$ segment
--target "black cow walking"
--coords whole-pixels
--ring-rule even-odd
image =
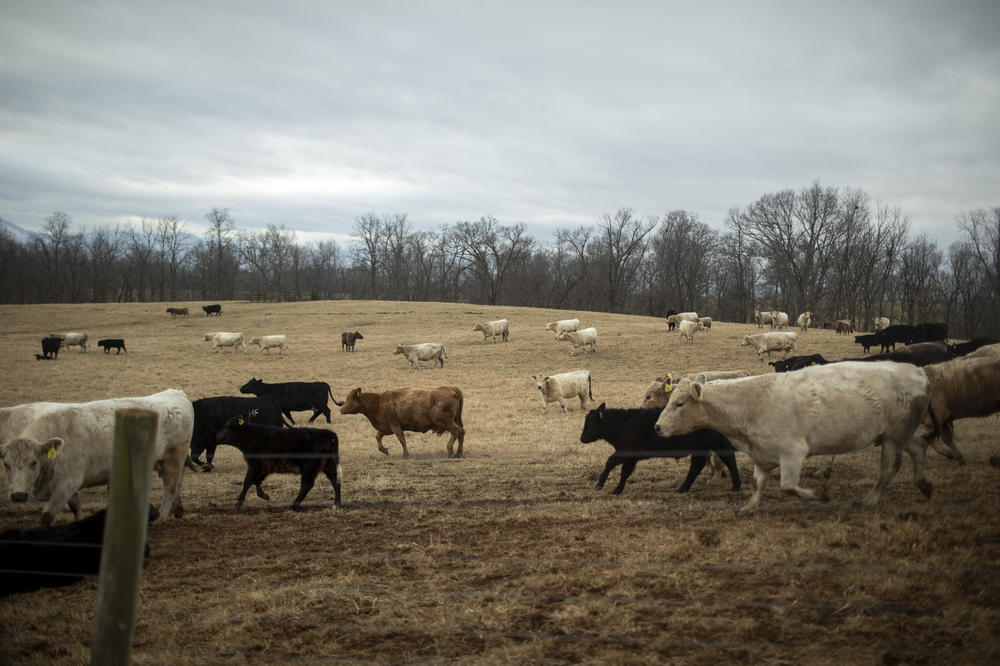
[[[206,313],[206,316],[216,315],[217,316],[221,316],[222,309],[220,304],[214,304],[210,305],[202,306],[203,311]]]
[[[316,428],[285,428],[248,423],[241,416],[229,419],[217,435],[218,443],[234,446],[241,451],[247,463],[247,470],[242,490],[236,504],[237,509],[244,504],[247,492],[251,485],[255,486],[258,497],[267,500],[271,499],[262,489],[261,484],[271,473],[298,473],[300,477],[300,491],[290,507],[298,511],[302,502],[314,485],[317,475],[322,471],[333,485],[335,496],[335,506],[341,506],[341,480],[342,472],[339,457],[339,444],[337,436],[333,431]]]
[[[714,452],[721,459],[729,470],[732,477],[732,490],[740,490],[741,482],[734,455],[735,449],[726,437],[713,430],[700,429],[684,435],[664,438],[657,435],[653,428],[663,408],[635,409],[619,409],[607,408],[603,402],[597,409],[592,410],[587,414],[580,442],[587,443],[602,439],[611,444],[616,450],[609,457],[596,485],[597,490],[602,488],[610,472],[618,465],[622,466],[620,482],[612,492],[620,495],[639,460],[655,457],[679,458],[691,455],[691,460],[688,475],[677,492],[686,493]]]
[[[247,422],[280,427],[286,425],[282,418],[280,404],[271,396],[257,397],[218,396],[202,398],[192,402],[194,410],[194,423],[190,447],[190,459],[206,472],[213,470],[213,463],[217,445],[216,436],[230,418],[240,416]],[[206,462],[201,462],[200,457],[204,451],[206,455]],[[192,469],[199,469],[192,465],[188,466]]]
[[[285,382],[268,384],[259,379],[253,378],[240,388],[240,392],[244,394],[253,394],[259,396],[271,396],[279,402],[282,412],[289,423],[294,423],[290,411],[300,411],[313,410],[313,416],[308,420],[311,424],[321,413],[325,416],[327,423],[331,422],[330,410],[327,401],[328,396],[339,406],[344,404],[333,398],[329,385],[325,382]]]
[[[794,356],[781,360],[769,362],[769,365],[773,367],[776,373],[795,371],[814,365],[823,365],[829,362],[820,354],[806,355]]]
[[[116,354],[120,354],[122,350],[128,353],[123,339],[103,339],[98,341],[98,346],[104,349],[104,351],[107,355],[111,349],[117,349]]]

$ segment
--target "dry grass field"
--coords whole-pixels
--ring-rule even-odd
[[[236,449],[220,447],[214,473],[186,473],[183,486],[185,517],[161,521],[149,529],[150,555],[143,573],[133,656],[135,663],[185,664],[307,661],[502,663],[998,663],[1000,657],[1000,471],[996,466],[998,417],[958,423],[956,439],[970,461],[962,467],[930,451],[927,475],[936,488],[929,501],[915,489],[908,459],[875,510],[857,506],[877,478],[877,450],[839,457],[831,480],[807,476],[804,485],[828,488],[830,503],[805,503],[770,485],[756,516],[736,518],[753,485],[750,459],[738,453],[744,488],[734,494],[727,479],[698,480],[689,494],[676,494],[689,462],[663,459],[640,462],[622,496],[612,496],[617,470],[601,492],[593,487],[611,446],[578,442],[584,415],[576,403],[566,415],[554,403],[544,412],[529,375],[588,368],[597,405],[637,406],[650,380],[664,370],[741,369],[769,372],[739,340],[757,327],[721,322],[683,347],[659,318],[460,304],[338,301],[285,304],[224,303],[221,318],[201,316],[200,303],[0,306],[0,406],[35,401],[80,401],[183,389],[190,398],[235,394],[245,381],[326,380],[339,400],[354,388],[456,385],[465,393],[465,458],[447,459],[444,437],[411,433],[407,460],[394,438],[386,438],[391,456],[380,455],[367,419],[335,413],[331,427],[339,434],[344,471],[343,508],[334,510],[331,486],[321,476],[298,514],[287,510],[298,486],[293,476],[273,476],[266,482],[270,503],[249,494],[245,508],[233,508],[246,467]],[[0,663],[89,663],[97,580],[0,599]],[[85,330],[91,338],[124,337],[128,354],[63,351],[56,362],[35,362],[43,334],[68,330]],[[220,330],[289,335],[288,353],[213,353],[202,334]],[[546,321],[574,316],[600,332],[596,353],[570,357],[570,347],[543,330]],[[444,368],[410,372],[395,343],[443,341],[448,357]],[[840,358],[861,353],[851,338],[814,329],[800,336],[800,352]],[[37,525],[42,503],[12,505],[0,480],[0,529]],[[474,323],[502,316],[512,321],[508,344],[484,343]],[[105,505],[106,488],[82,492],[86,514]],[[363,332],[354,354],[340,352],[340,331]],[[166,305],[188,305],[193,315],[171,320]]]

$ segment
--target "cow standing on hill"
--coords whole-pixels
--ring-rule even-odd
[[[353,352],[355,347],[356,340],[364,339],[363,335],[359,332],[355,331],[356,332],[342,332],[341,336],[342,344],[342,351],[346,351]]]

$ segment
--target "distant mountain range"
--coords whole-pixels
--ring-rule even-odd
[[[29,242],[37,233],[29,231],[2,218],[0,218],[0,229],[6,229],[17,242],[24,243]]]

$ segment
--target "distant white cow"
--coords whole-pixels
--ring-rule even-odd
[[[576,331],[565,331],[558,334],[555,339],[563,341],[569,341],[572,346],[571,356],[575,355],[577,349],[581,348],[585,354],[588,349],[592,352],[596,351],[597,332],[595,327],[590,327]]]
[[[283,353],[287,348],[287,335],[269,335],[263,336],[250,337],[248,345],[259,345],[259,351],[262,352],[271,348],[279,348],[279,353]]]
[[[670,330],[674,330],[682,321],[689,321],[696,322],[699,318],[697,312],[685,312],[683,313],[676,313],[666,317],[666,322]]]
[[[800,329],[802,333],[806,332],[811,324],[812,312],[810,311],[804,311],[797,319],[797,324]]]
[[[193,406],[183,391],[171,389],[150,396],[113,399],[57,406],[46,411],[14,438],[0,446],[0,454],[7,469],[7,484],[12,502],[23,502],[31,498],[47,501],[42,514],[42,523],[47,526],[54,521],[64,506],[68,505],[78,521],[81,517],[78,492],[81,488],[106,485],[110,477],[116,411],[120,409],[140,409],[156,412],[158,420],[153,459],[162,472],[163,496],[160,512],[161,519],[169,514],[180,517],[183,511],[180,493],[185,459],[189,449],[194,421]]]
[[[431,361],[433,365],[440,362],[440,367],[443,368],[446,356],[443,343],[429,343],[407,344],[396,345],[392,354],[402,354],[410,363],[410,370],[422,369],[421,362],[426,361]]]
[[[233,352],[236,353],[241,345],[245,353],[246,347],[243,334],[239,332],[216,332],[214,333],[206,333],[204,337],[204,341],[211,341],[213,350],[216,353],[220,348],[229,346],[233,347]]]
[[[755,310],[754,315],[755,321],[760,329],[765,325],[772,325],[773,317],[773,313],[769,311],[762,312],[758,310]]]
[[[766,333],[750,334],[746,335],[741,343],[741,346],[753,346],[760,360],[763,364],[763,354],[767,354],[769,361],[773,352],[784,352],[782,359],[797,352],[797,334],[793,332],[764,332]]]
[[[86,333],[80,332],[66,332],[62,333],[54,333],[49,335],[49,337],[59,337],[62,341],[61,347],[66,348],[73,346],[79,346],[82,352],[86,352],[88,347],[88,337]]]
[[[492,338],[495,344],[499,336],[505,343],[508,339],[509,331],[509,324],[507,319],[500,319],[498,320],[478,323],[474,326],[473,331],[482,331],[484,342],[488,338]]]
[[[699,317],[698,320],[701,324],[703,328],[707,329],[711,329],[712,325],[712,318],[707,316],[703,317]]]
[[[787,313],[779,311],[771,311],[771,326],[772,330],[776,329],[780,330],[785,328],[787,330],[789,319]]]
[[[750,456],[754,463],[755,492],[739,513],[751,513],[758,507],[771,470],[780,467],[782,490],[804,499],[827,499],[822,495],[799,485],[802,464],[807,456],[840,454],[864,449],[878,443],[882,446],[880,472],[875,487],[862,502],[874,506],[899,467],[901,453],[905,450],[913,458],[915,484],[928,498],[934,488],[923,476],[927,442],[915,434],[930,401],[930,385],[922,370],[909,364],[886,362],[843,362],[809,367],[796,372],[768,374],[704,384],[682,379],[671,393],[670,400],[656,422],[656,432],[663,437],[677,436],[704,427],[726,435],[736,448]]]
[[[704,327],[699,320],[694,321],[684,320],[678,323],[677,327],[679,331],[681,341],[687,340],[688,343],[693,343],[695,332],[699,330],[704,330]]]
[[[877,332],[889,327],[890,323],[890,319],[885,317],[875,317],[873,321],[874,331]]]
[[[553,331],[556,337],[562,332],[579,331],[580,319],[568,319],[566,320],[560,320],[553,322],[548,322],[545,327],[545,331]]]
[[[590,372],[586,370],[580,370],[541,377],[532,375],[531,377],[540,393],[544,410],[549,403],[558,401],[563,410],[568,411],[564,400],[579,397],[581,410],[586,407],[587,400],[593,401]]]

